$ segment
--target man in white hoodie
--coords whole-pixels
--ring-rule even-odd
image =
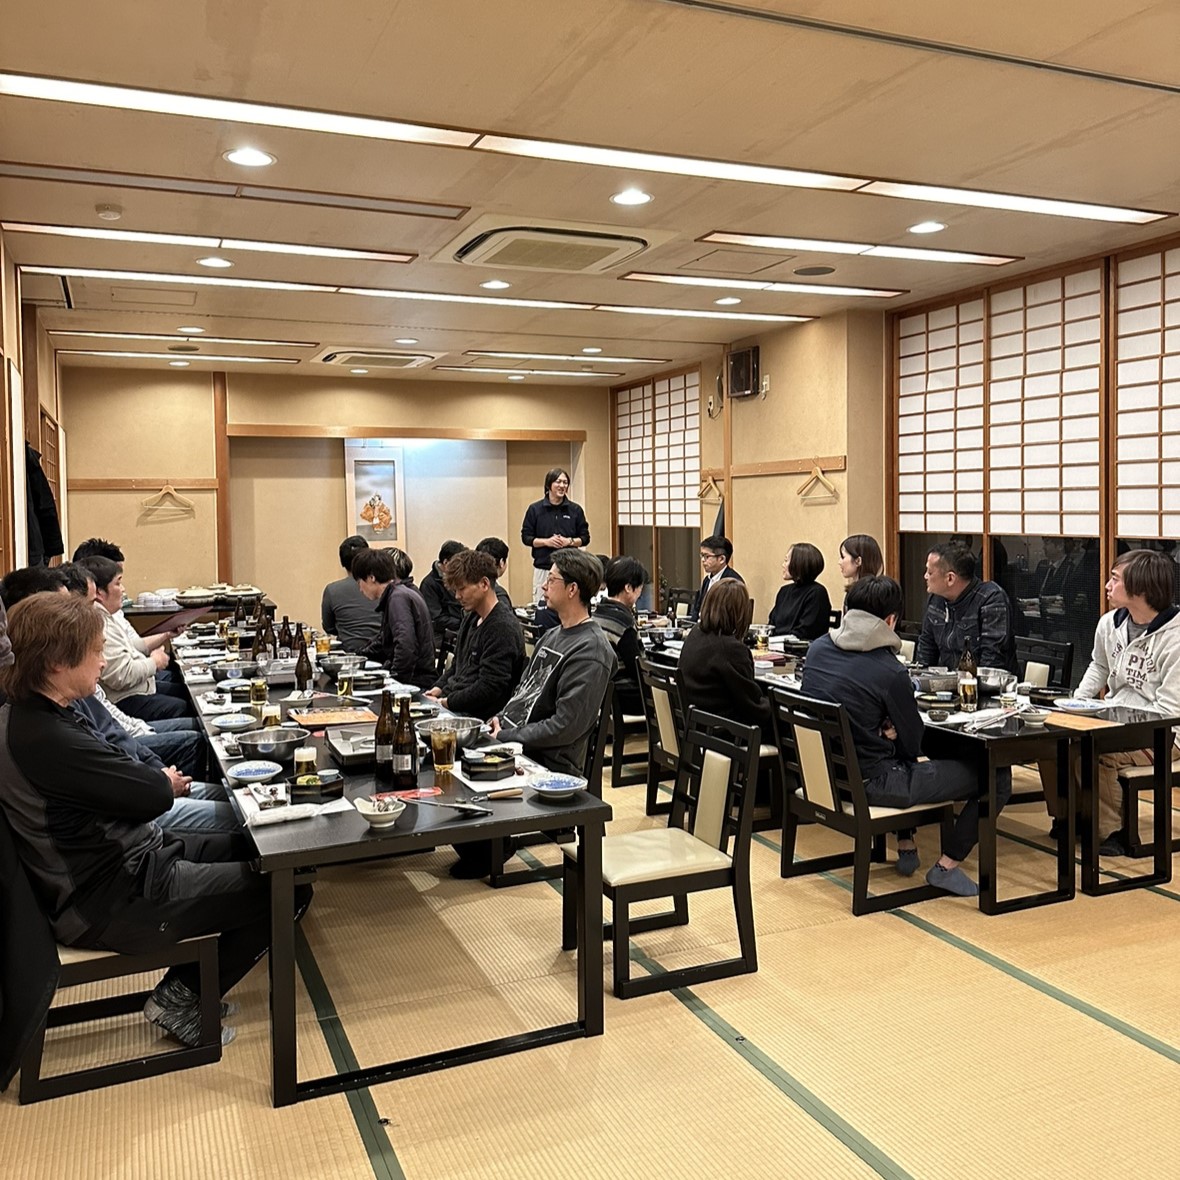
[[[1163,553],[1138,548],[1117,556],[1106,587],[1107,600],[1113,608],[1098,621],[1091,661],[1076,693],[1081,698],[1098,698],[1104,689],[1107,703],[1175,715],[1180,713],[1180,611],[1173,603],[1174,582],[1172,561]],[[1098,774],[1100,829],[1109,832],[1100,848],[1101,855],[1126,855],[1126,839],[1121,827],[1121,792],[1116,778],[1121,766],[1152,764],[1151,751],[1112,752],[1099,757]]]

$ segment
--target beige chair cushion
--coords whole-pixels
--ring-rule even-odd
[[[63,966],[75,965],[99,959],[114,957],[117,952],[99,950],[77,947],[71,947],[59,944],[57,950],[59,961]]]
[[[606,837],[603,842],[603,880],[609,886],[621,886],[658,879],[678,877],[712,869],[727,868],[732,864],[730,856],[710,846],[682,829],[662,827]],[[575,844],[562,846],[565,856],[575,858],[578,851]]]
[[[646,723],[646,717],[642,714],[634,715],[624,714],[622,720],[625,725],[633,725],[637,726]]]
[[[776,758],[779,753],[778,747],[773,744],[767,743],[761,743],[759,749],[759,758]]]
[[[913,640],[903,639],[900,642],[899,656],[906,662],[913,662],[915,654],[915,643]]]
[[[1037,687],[1047,687],[1051,670],[1050,665],[1037,661],[1029,660],[1026,665],[1025,672],[1025,682]]]
[[[1137,780],[1151,779],[1154,774],[1154,764],[1144,766],[1127,766],[1119,769],[1117,777],[1120,782],[1131,782]],[[1173,775],[1180,775],[1180,760],[1174,760],[1171,767]]]
[[[901,816],[945,807],[945,802],[916,805],[908,808],[895,808],[876,806],[869,806],[869,815],[871,819],[875,819],[893,816]],[[798,797],[805,798],[803,791],[800,787],[794,792]]]

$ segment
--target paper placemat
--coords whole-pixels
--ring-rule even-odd
[[[1046,719],[1047,724],[1051,724],[1059,727],[1080,731],[1092,730],[1116,726],[1117,722],[1087,714],[1058,711],[1049,713]]]

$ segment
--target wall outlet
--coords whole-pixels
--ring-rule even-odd
[[[771,384],[771,379],[769,374],[765,374],[761,376],[760,387],[760,392],[763,396],[770,392]]]

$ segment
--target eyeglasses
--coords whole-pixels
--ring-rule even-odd
[[[700,558],[701,562],[707,562],[713,560],[718,560],[722,558],[724,554],[714,553],[701,553]]]
[[[565,578],[559,574],[550,573],[545,580],[545,584],[556,584],[554,583],[568,584]]]

